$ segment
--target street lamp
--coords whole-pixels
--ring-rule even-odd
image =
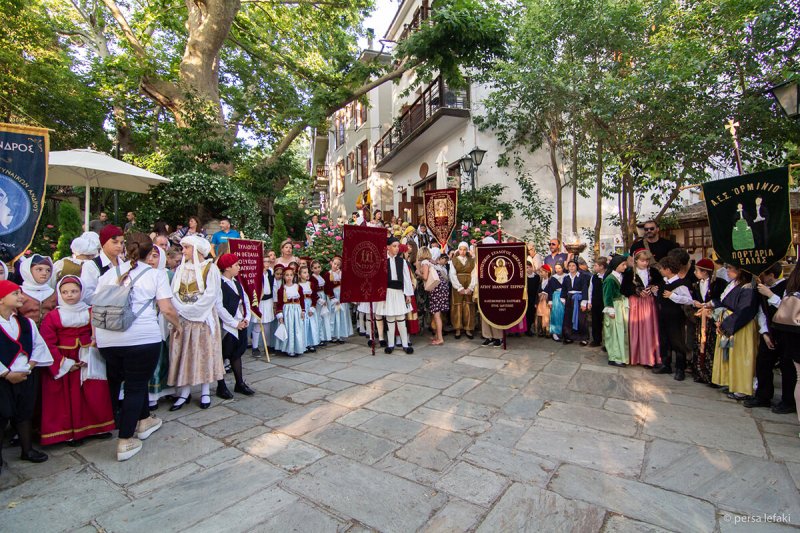
[[[465,174],[470,177],[473,191],[476,187],[476,177],[478,168],[482,163],[485,155],[487,151],[481,149],[476,146],[469,154],[464,156],[459,160],[461,171]]]
[[[772,96],[778,103],[785,114],[790,118],[796,118],[800,117],[800,84],[796,81],[788,81],[772,87],[768,90]]]

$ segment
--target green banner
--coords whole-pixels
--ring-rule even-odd
[[[710,182],[702,184],[714,250],[724,262],[740,267],[756,276],[785,257],[792,242],[788,168],[778,168]]]

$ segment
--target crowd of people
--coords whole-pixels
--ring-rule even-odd
[[[200,408],[210,408],[212,393],[223,399],[256,394],[245,380],[242,357],[249,348],[255,358],[266,352],[294,358],[343,341],[357,332],[389,355],[398,348],[409,355],[422,332],[430,331],[430,346],[444,346],[445,336],[479,338],[485,348],[499,348],[508,337],[537,336],[568,344],[602,347],[612,366],[641,365],[682,382],[690,372],[694,381],[714,387],[748,408],[769,408],[781,414],[796,412],[798,351],[791,348],[800,335],[778,328],[773,319],[781,303],[800,295],[800,270],[784,278],[782,264],[774,265],[756,280],[746,271],[704,259],[693,262],[686,250],[659,236],[656,222],[645,223],[645,237],[632,245],[630,253],[596,258],[591,268],[584,259],[564,251],[559,239],[551,239],[544,257],[529,243],[526,256],[527,310],[520,324],[503,331],[485,321],[478,310],[475,246],[462,241],[454,249],[444,248],[423,227],[387,228],[387,295],[385,301],[351,304],[341,301],[342,259],[336,256],[327,264],[297,255],[293,241],[281,242],[280,253],[265,251],[263,293],[257,307],[247,296],[239,279],[239,259],[225,249],[226,240],[242,236],[224,219],[210,240],[194,216],[188,225],[174,232],[159,224],[150,235],[105,224],[74,239],[71,256],[53,263],[51,259],[32,253],[10,270],[0,262],[0,447],[9,426],[25,460],[42,463],[48,455],[32,446],[35,432],[43,446],[64,442],[79,446],[86,438],[112,438],[111,429],[118,428],[117,459],[131,459],[163,422],[153,414],[162,399],[169,399],[171,412],[182,408],[198,392]],[[780,366],[783,396],[773,405],[773,371]],[[233,373],[234,391],[226,386],[225,373]],[[377,214],[367,225],[385,227]]]

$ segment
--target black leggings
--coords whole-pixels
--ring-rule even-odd
[[[134,436],[138,421],[149,417],[148,384],[153,375],[158,362],[162,343],[153,343],[144,345],[100,348],[100,352],[106,361],[108,382],[112,405],[116,417],[119,412],[118,418],[119,438],[127,439]],[[125,395],[121,407],[119,399],[120,390],[123,382]]]

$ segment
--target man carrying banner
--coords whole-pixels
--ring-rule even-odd
[[[387,325],[387,345],[383,351],[388,354],[392,354],[395,346],[395,327],[399,331],[402,347],[407,354],[413,353],[413,348],[409,346],[409,341],[406,323],[406,317],[414,291],[411,278],[411,273],[409,265],[399,253],[400,244],[398,238],[392,237],[387,240],[388,254],[388,282],[386,300],[378,303],[376,314],[385,317]]]

